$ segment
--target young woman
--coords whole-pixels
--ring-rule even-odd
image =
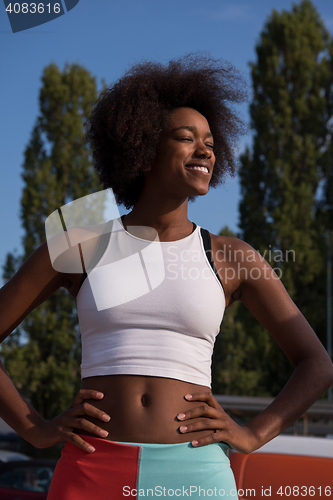
[[[125,496],[237,496],[236,488],[226,453],[228,446],[244,453],[252,452],[287,428],[329,387],[333,379],[332,364],[325,350],[271,268],[251,247],[241,240],[213,235],[187,219],[188,201],[205,194],[220,182],[225,172],[233,172],[235,165],[233,153],[234,140],[241,131],[241,123],[229,105],[243,99],[242,82],[233,68],[202,58],[183,58],[166,66],[147,63],[135,67],[112,87],[104,92],[94,107],[88,126],[87,136],[91,144],[95,164],[105,188],[112,188],[118,202],[132,209],[128,214],[103,226],[89,229],[95,237],[86,239],[86,228],[73,228],[70,236],[79,241],[88,273],[61,273],[52,267],[46,243],[38,249],[0,293],[1,337],[5,338],[31,310],[64,285],[77,300],[83,348],[82,367],[82,390],[69,411],[49,422],[44,421],[18,394],[5,373],[1,374],[1,416],[26,439],[39,448],[66,441],[49,493],[49,500],[74,500],[94,497],[119,499]],[[276,340],[295,368],[292,377],[274,402],[246,426],[239,426],[223,411],[210,392],[210,363],[213,346],[224,312],[235,300],[240,300]]]

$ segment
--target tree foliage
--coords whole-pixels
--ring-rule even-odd
[[[324,231],[323,216],[319,221],[318,206],[325,187],[327,197],[331,197],[327,152],[330,140],[329,125],[332,112],[332,44],[329,34],[310,0],[303,0],[289,11],[278,12],[274,10],[265,25],[256,47],[257,61],[250,64],[253,84],[253,100],[250,107],[253,147],[247,149],[241,157],[240,179],[241,184],[240,223],[243,238],[263,254],[280,276],[289,293],[319,335],[324,341],[325,323],[325,265],[324,240],[321,236]],[[260,359],[262,370],[259,387],[274,394],[281,389],[291,371],[291,366],[270,337],[265,337],[265,353],[259,348],[263,330],[245,310],[242,321],[258,347],[256,359]]]
[[[30,140],[25,151],[22,177],[25,183],[21,201],[21,218],[24,231],[23,244],[24,254],[19,257],[8,254],[4,271],[4,279],[8,280],[20,264],[40,245],[45,241],[45,220],[55,210],[71,201],[101,189],[90,159],[89,151],[83,136],[83,124],[88,117],[92,105],[97,99],[96,79],[84,68],[76,64],[67,65],[62,72],[54,63],[44,69],[39,99],[40,112],[32,131]],[[23,322],[15,335],[2,345],[2,352],[8,372],[20,391],[45,418],[51,418],[63,411],[70,403],[80,384],[79,368],[80,358],[80,344],[75,303],[66,291],[61,289],[35,310]]]

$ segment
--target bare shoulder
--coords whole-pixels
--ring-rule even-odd
[[[276,272],[260,253],[247,243],[239,238],[233,237],[211,235],[213,253],[216,260],[215,265],[221,269],[225,276],[224,277],[229,281],[234,277],[238,287],[242,285],[242,289],[251,288],[259,288],[270,282],[270,286],[276,282],[279,282],[279,288],[283,286]],[[225,266],[220,266],[221,262]]]
[[[235,300],[241,300],[241,286],[243,282],[256,277],[260,274],[266,273],[270,271],[274,272],[258,252],[250,245],[239,238],[226,236],[222,236],[211,234],[212,253],[215,266],[225,290],[226,298],[226,302],[229,307]]]
[[[86,263],[93,253],[100,237],[103,233],[106,225],[104,222],[103,224],[84,227],[72,227],[58,233],[48,239],[47,244],[51,262],[54,269],[61,273],[71,274],[75,273],[79,274],[83,272]]]
[[[229,262],[243,262],[247,261],[250,262],[254,260],[263,260],[260,254],[250,245],[243,240],[239,238],[235,237],[225,236],[210,234],[211,236],[212,247],[213,247]]]
[[[80,284],[83,273],[86,271],[95,254],[99,244],[101,236],[105,233],[107,222],[102,224],[83,227],[75,227],[69,228],[65,231],[58,233],[48,240],[48,249],[52,265],[57,272],[61,273],[63,285],[74,297],[76,297]]]

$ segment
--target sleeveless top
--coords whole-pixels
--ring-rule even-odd
[[[222,285],[217,275],[211,253],[209,232],[193,224],[194,230],[190,235],[177,241],[159,242],[158,237],[152,241],[135,236],[125,230],[120,218],[109,222],[106,232],[102,237],[99,250],[89,267],[77,296],[77,308],[82,341],[81,378],[103,375],[128,374],[171,378],[204,386],[211,387],[211,360],[214,343],[225,311],[225,298]]]

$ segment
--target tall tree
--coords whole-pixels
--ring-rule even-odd
[[[265,25],[256,48],[257,60],[251,64],[253,88],[253,99],[250,110],[253,133],[253,146],[242,155],[240,172],[241,186],[240,225],[244,239],[260,251],[277,271],[290,294],[320,336],[324,340],[325,323],[324,272],[322,227],[316,216],[316,208],[323,181],[327,176],[327,163],[325,159],[328,135],[328,125],[332,110],[329,94],[332,83],[330,44],[330,37],[317,11],[310,0],[303,0],[289,11],[278,12],[274,10]],[[271,387],[273,395],[280,389],[292,369],[273,342],[267,338],[262,360],[267,389]],[[247,313],[243,312],[243,320],[254,337],[261,335],[261,330]]]
[[[24,254],[19,258],[9,253],[4,270],[4,279],[9,279],[16,267],[45,241],[45,220],[52,212],[71,201],[95,191],[99,191],[101,186],[92,166],[88,148],[83,136],[83,124],[90,112],[92,105],[97,98],[96,80],[84,67],[75,64],[67,65],[62,72],[54,63],[45,68],[42,78],[42,85],[39,98],[40,112],[32,131],[29,143],[26,149],[22,175],[25,185],[21,201],[21,214],[22,224],[25,231],[23,239]],[[53,296],[31,313],[24,321],[13,339],[2,345],[2,354],[5,360],[5,365],[13,380],[22,393],[45,418],[51,418],[67,408],[80,384],[79,376],[80,346],[75,303],[66,291],[60,289]]]
[[[325,170],[326,174],[322,184],[322,196],[318,199],[317,214],[317,219],[321,224],[321,230],[326,233],[326,237],[330,235],[332,245],[333,243],[333,160],[332,162],[333,154],[333,117],[331,117],[328,123],[327,132],[326,143],[323,149],[323,158],[325,166]],[[328,104],[331,111],[333,108],[333,84],[332,86],[333,78],[333,37],[330,41],[329,52],[330,56],[328,61],[329,63],[329,72],[328,79],[331,83],[330,90],[327,94]]]

